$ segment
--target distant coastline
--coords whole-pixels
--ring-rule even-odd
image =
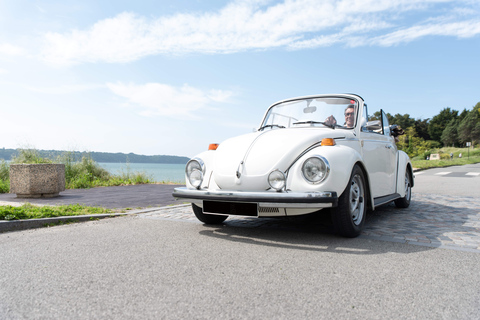
[[[80,160],[84,156],[90,156],[95,162],[112,163],[151,163],[174,164],[185,164],[189,161],[188,157],[168,155],[140,155],[132,153],[125,154],[125,153],[92,152],[67,151],[48,150],[37,150],[43,158],[55,159],[64,154],[69,153],[73,154],[76,160]],[[18,153],[17,149],[10,149],[0,148],[0,159],[11,160],[14,155],[15,157]]]

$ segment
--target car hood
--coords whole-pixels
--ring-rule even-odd
[[[257,132],[232,138],[221,143],[216,151],[213,172],[213,177],[219,188],[230,190],[250,190],[262,191],[270,188],[267,177],[275,169],[285,172],[300,154],[311,146],[319,143],[324,138],[341,138],[346,136],[341,131],[328,128],[289,128],[287,129],[275,129],[267,131]]]

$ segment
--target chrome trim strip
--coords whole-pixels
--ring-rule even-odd
[[[317,142],[315,142],[315,143],[308,147],[302,152],[300,154],[290,165],[285,171],[286,175],[287,173],[287,176],[290,170],[296,162],[306,154],[312,150],[316,148],[321,146],[321,141]],[[337,140],[357,140],[359,139],[353,138],[339,137],[335,137],[332,139]]]
[[[298,192],[250,192],[216,190],[214,191],[190,189],[186,187],[174,188],[173,197],[193,202],[198,202],[198,200],[223,201],[230,202],[246,202],[259,203],[260,206],[271,207],[275,206],[280,207],[301,208],[316,207],[321,208],[337,206],[338,200],[336,192],[308,192],[304,193]]]
[[[301,153],[300,154],[290,165],[285,171],[285,172],[288,177],[288,174],[293,165],[302,157],[310,151],[319,146],[321,146],[321,141],[319,142],[317,142],[307,148]]]

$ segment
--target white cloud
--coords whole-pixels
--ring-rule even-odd
[[[221,9],[214,12],[179,14],[151,19],[126,12],[113,17],[99,21],[86,30],[74,30],[64,33],[49,33],[45,35],[45,46],[42,52],[43,59],[53,64],[66,65],[84,62],[102,62],[119,63],[137,60],[145,56],[159,54],[220,53],[230,53],[248,50],[260,50],[279,48],[299,49],[333,45],[337,43],[356,46],[361,44],[392,45],[416,39],[415,33],[437,35],[439,34],[424,24],[430,19],[440,18],[448,9],[452,9],[450,21],[445,22],[451,31],[443,35],[458,37],[472,37],[479,34],[476,28],[468,33],[462,26],[468,17],[476,17],[479,13],[474,2],[446,0],[341,0],[287,0],[283,2],[269,1],[239,0],[230,3]],[[422,21],[412,21],[411,16],[422,16]],[[443,23],[439,22],[433,28],[442,27]],[[432,12],[438,12],[439,17],[431,16]],[[409,36],[400,36],[410,32]]]
[[[103,88],[105,88],[105,85],[100,85],[90,84],[88,85],[63,85],[55,87],[32,87],[30,86],[26,88],[29,90],[35,92],[47,94],[52,94],[57,95],[68,94],[92,90]]]
[[[413,41],[426,36],[452,36],[460,38],[469,38],[480,34],[480,20],[479,20],[441,24],[430,24],[421,26],[417,26],[397,31],[381,36],[374,38],[369,41],[372,45],[389,46]]]
[[[24,52],[24,50],[20,47],[7,43],[0,43],[0,54],[15,56],[22,55]]]
[[[140,114],[146,116],[154,116],[158,115],[171,116],[184,116],[193,117],[193,112],[200,109],[211,107],[214,103],[227,102],[232,95],[231,91],[215,90],[204,91],[200,89],[192,87],[186,84],[181,87],[176,87],[164,84],[156,83],[149,83],[141,85],[133,84],[125,84],[120,83],[107,83],[107,87],[114,93],[119,96],[126,98],[129,105],[141,109]]]

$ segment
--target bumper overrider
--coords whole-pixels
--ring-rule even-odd
[[[174,188],[173,197],[195,203],[203,203],[203,201],[214,202],[254,203],[262,207],[302,208],[324,208],[337,207],[338,203],[337,192],[251,192],[237,191],[211,190],[193,189],[185,187]]]

